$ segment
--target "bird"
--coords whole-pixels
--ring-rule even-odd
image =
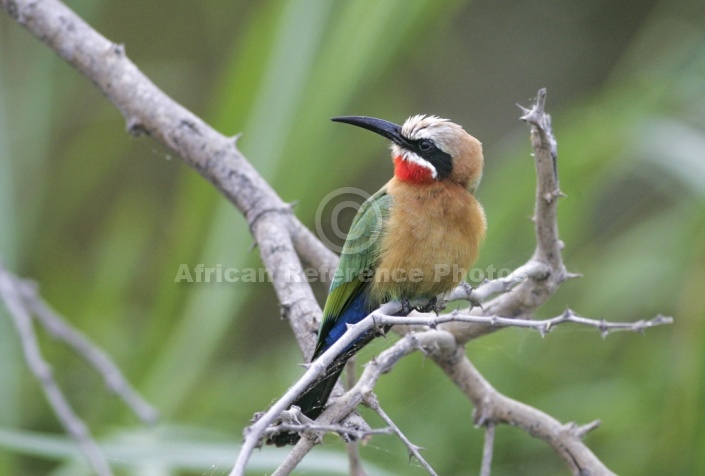
[[[486,230],[485,213],[475,194],[482,177],[484,161],[481,142],[450,120],[431,115],[415,115],[407,119],[402,126],[377,118],[362,116],[333,117],[332,121],[356,126],[381,135],[390,141],[394,175],[385,185],[362,204],[354,218],[342,249],[338,267],[333,277],[324,309],[312,362],[341,338],[351,324],[359,322],[382,304],[392,301],[404,303],[402,312],[409,313],[409,302],[428,302],[421,310],[435,310],[436,299],[460,284],[477,258]],[[320,378],[308,387],[294,402],[308,418],[315,420],[322,412],[347,360],[374,338],[377,333],[371,331],[361,336],[339,355]],[[295,443],[301,438],[297,432],[283,431],[269,437],[267,443],[282,446]]]

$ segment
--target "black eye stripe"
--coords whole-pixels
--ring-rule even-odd
[[[431,140],[427,139],[422,139],[418,141],[418,146],[420,150],[425,151],[429,151],[434,148],[435,148],[435,145]]]
[[[433,165],[436,170],[438,175],[437,179],[443,179],[447,177],[451,174],[453,166],[452,161],[452,157],[447,153],[438,148],[431,139],[421,139],[413,142],[414,150],[415,153]]]

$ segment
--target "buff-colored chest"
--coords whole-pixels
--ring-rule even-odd
[[[387,225],[381,237],[379,260],[372,290],[374,296],[380,300],[421,297],[430,298],[450,290],[463,280],[477,258],[480,244],[485,234],[486,224],[483,209],[471,193],[459,185],[438,183],[420,186],[408,184],[393,178],[388,185],[388,191],[393,200]]]

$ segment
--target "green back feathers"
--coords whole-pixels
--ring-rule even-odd
[[[352,223],[341,254],[339,265],[331,284],[328,297],[323,312],[323,318],[319,334],[319,339],[316,349],[316,355],[321,348],[323,340],[350,302],[367,286],[371,283],[378,260],[379,246],[379,239],[384,230],[389,215],[392,199],[387,193],[385,186],[362,204]]]

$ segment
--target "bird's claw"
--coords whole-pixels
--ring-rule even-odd
[[[413,309],[410,304],[409,300],[406,298],[401,298],[400,302],[401,306],[401,310],[399,311],[399,315],[402,316],[406,316],[411,313]]]
[[[437,316],[440,311],[443,311],[446,307],[446,302],[444,298],[433,297],[426,305],[422,306],[418,306],[414,309],[422,313],[434,312]]]

